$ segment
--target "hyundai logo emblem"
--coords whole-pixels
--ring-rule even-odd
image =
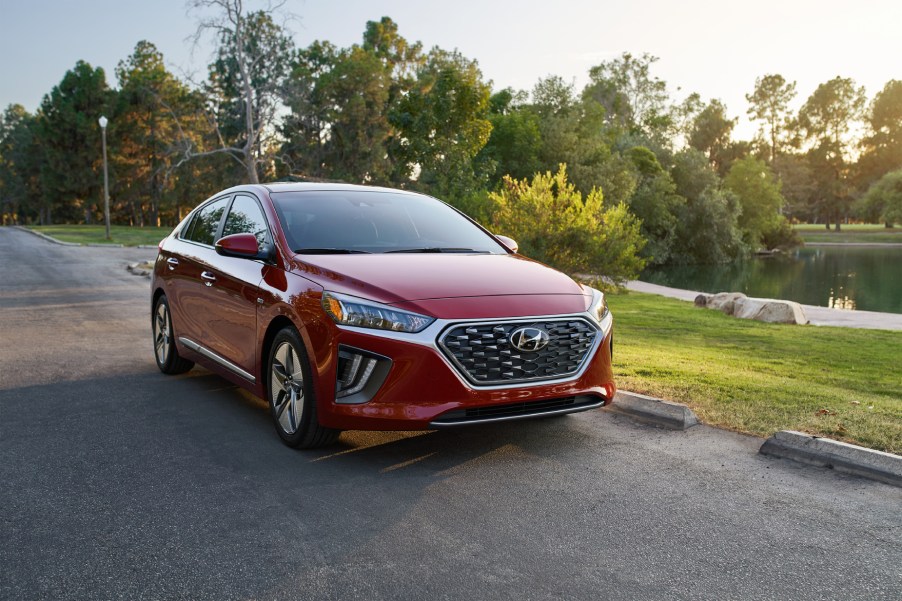
[[[540,350],[549,344],[550,340],[549,334],[545,330],[534,327],[522,327],[513,331],[510,336],[510,342],[513,347],[524,352],[534,352]]]

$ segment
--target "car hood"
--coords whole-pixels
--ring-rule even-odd
[[[565,274],[530,259],[517,255],[438,253],[410,254],[396,254],[296,256],[295,270],[301,275],[318,283],[326,289],[415,310],[419,309],[443,318],[457,304],[474,307],[478,297],[506,297],[512,302],[515,297],[534,296],[535,304],[521,298],[515,303],[518,314],[547,314],[547,311],[531,312],[531,308],[551,306],[569,310],[556,312],[577,312],[585,310],[586,300],[591,294]],[[449,304],[446,299],[466,299],[472,300]],[[546,297],[571,297],[553,300]]]

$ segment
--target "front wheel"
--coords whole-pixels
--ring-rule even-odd
[[[318,420],[311,376],[311,371],[304,346],[296,330],[287,326],[277,334],[270,350],[267,365],[267,395],[272,416],[279,436],[287,445],[296,448],[314,448],[332,444],[338,437],[341,431],[322,427]]]
[[[164,294],[157,299],[154,308],[152,323],[152,327],[155,357],[158,368],[165,374],[180,374],[188,371],[194,366],[194,362],[185,359],[180,356],[176,347],[168,301]]]

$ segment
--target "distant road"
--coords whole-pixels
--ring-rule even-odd
[[[280,443],[263,404],[202,369],[177,378],[160,375],[152,360],[148,279],[127,273],[125,264],[154,256],[154,250],[62,247],[9,227],[0,232],[0,599],[301,599],[308,600],[499,599],[659,600],[664,599],[899,599],[902,592],[902,489],[756,454],[761,440],[701,426],[682,432],[657,430],[602,411],[539,421],[426,433],[344,433],[336,447],[314,452],[295,452]]]

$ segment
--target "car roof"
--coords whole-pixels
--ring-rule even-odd
[[[318,191],[360,191],[383,192],[410,193],[406,191],[392,188],[342,183],[312,182],[273,182],[260,185],[271,193]]]

